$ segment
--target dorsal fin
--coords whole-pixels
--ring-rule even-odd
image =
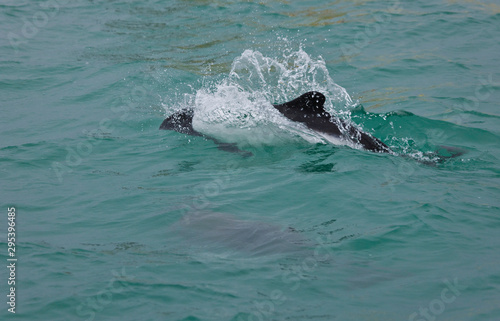
[[[173,130],[181,133],[198,136],[202,136],[192,128],[192,123],[193,115],[193,110],[188,109],[184,109],[175,113],[164,120],[161,125],[159,129],[164,130]]]
[[[286,103],[274,106],[280,111],[286,108],[295,109],[299,108],[301,111],[315,113],[321,113],[325,112],[324,108],[324,104],[326,99],[322,93],[314,91],[306,93],[295,99]]]

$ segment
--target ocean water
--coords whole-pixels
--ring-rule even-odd
[[[10,311],[9,267],[0,268],[0,287],[4,300],[1,320],[410,320],[500,320],[500,108],[500,5],[494,0],[399,1],[192,1],[4,0],[0,5],[0,92],[1,258],[5,267],[10,265],[8,247],[15,247],[15,315]],[[326,109],[377,137],[393,149],[396,155],[374,153],[347,146],[337,146],[279,115],[270,104],[285,102],[314,89],[327,95]],[[157,129],[165,117],[184,108],[195,108],[194,126],[203,133],[232,144],[253,155],[223,151],[211,140]],[[15,244],[7,244],[9,208],[15,207]],[[450,158],[443,145],[463,152]]]

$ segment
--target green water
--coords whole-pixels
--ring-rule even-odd
[[[394,2],[356,1],[62,1],[4,1],[0,4],[0,122],[1,202],[0,231],[3,265],[8,266],[8,207],[16,208],[16,314],[7,311],[9,268],[0,268],[0,287],[4,300],[0,319],[43,320],[500,320],[500,237],[500,108],[500,4],[491,0],[466,0]],[[326,94],[328,110],[352,121],[390,146],[398,155],[380,154],[326,143],[272,113],[271,103],[282,103],[312,89]],[[194,107],[203,132],[254,154],[251,158],[220,150],[212,140],[157,129],[166,116],[185,107]],[[464,150],[465,154],[449,159],[441,145]]]

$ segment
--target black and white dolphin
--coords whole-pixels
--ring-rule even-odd
[[[310,129],[316,132],[328,140],[361,147],[370,151],[384,153],[392,153],[391,149],[376,137],[362,131],[353,125],[344,120],[330,114],[324,109],[325,97],[321,92],[310,91],[291,101],[281,104],[273,105],[277,110],[290,120],[297,122],[302,123]],[[194,112],[192,109],[185,109],[175,113],[164,120],[158,129],[167,130],[173,130],[178,132],[195,136],[201,136],[212,140],[218,144],[218,148],[227,151],[241,153],[246,156],[252,155],[250,153],[239,150],[235,144],[221,142],[212,137],[208,137],[194,130],[192,123]]]
[[[289,102],[273,106],[289,119],[293,121],[305,124],[308,128],[316,132],[330,141],[334,141],[351,145],[356,145],[373,152],[392,153],[391,149],[380,140],[373,136],[360,130],[352,124],[329,113],[324,109],[325,97],[322,93],[312,91],[304,94],[297,98]]]

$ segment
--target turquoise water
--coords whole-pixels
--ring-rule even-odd
[[[500,4],[487,0],[454,0],[430,2],[320,1],[9,1],[0,4],[1,168],[1,258],[7,266],[7,207],[16,207],[16,315],[4,302],[0,318],[31,320],[500,320],[499,232],[500,226],[500,68]],[[326,109],[357,124],[389,145],[398,155],[377,154],[344,146],[335,146],[274,114],[270,103],[282,103],[312,89],[327,95]],[[157,129],[166,116],[185,107],[195,107],[195,124],[201,131],[253,154],[251,158],[220,150],[212,140]],[[0,274],[1,291],[6,299],[9,270],[3,267]],[[465,150],[463,155],[448,159],[441,145]]]

